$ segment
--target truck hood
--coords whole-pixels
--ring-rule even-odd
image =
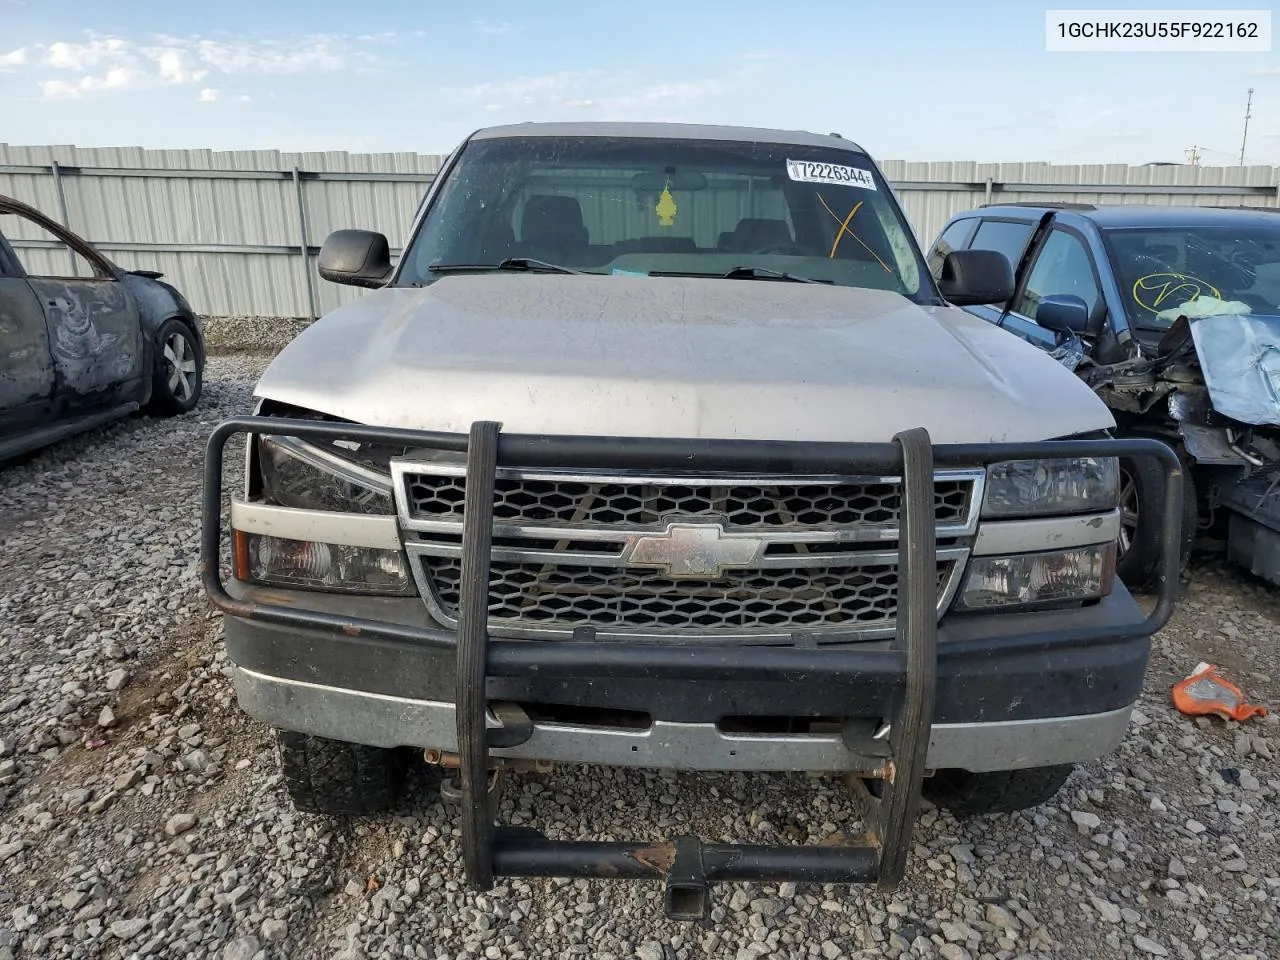
[[[769,281],[579,275],[484,274],[448,276],[425,288],[391,288],[369,294],[310,325],[278,355],[258,383],[258,396],[366,424],[464,433],[475,420],[497,420],[511,433],[861,442],[887,440],[900,430],[924,425],[937,442],[1028,441],[1061,437],[1113,427],[1110,411],[1072,373],[1036,348],[954,307],[921,307],[895,293],[857,288]]]
[[[1193,340],[1213,406],[1222,415],[1248,424],[1280,426],[1280,316],[1250,314],[1247,305],[1239,304],[1243,311],[1205,316],[1190,323]]]

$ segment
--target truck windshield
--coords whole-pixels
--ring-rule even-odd
[[[1246,303],[1253,314],[1280,315],[1280,216],[1274,228],[1238,225],[1127,229],[1112,229],[1104,231],[1129,319],[1137,327],[1166,329],[1172,321],[1157,316],[1163,311],[1178,307],[1199,296]]]
[[[472,141],[465,148],[407,250],[398,285],[422,285],[467,268],[492,269],[509,258],[525,258],[596,274],[720,276],[742,267],[734,276],[761,279],[799,278],[893,291],[914,299],[934,299],[931,287],[922,288],[922,257],[883,180],[863,154],[811,146],[676,139],[584,137],[519,137]]]

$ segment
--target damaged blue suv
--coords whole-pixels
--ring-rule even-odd
[[[1184,559],[1193,545],[1227,550],[1228,557],[1273,583],[1280,583],[1280,212],[1270,209],[1015,203],[986,206],[957,215],[944,227],[929,255],[930,269],[939,277],[947,253],[957,250],[993,250],[1003,253],[1015,268],[1015,295],[1003,304],[965,306],[966,310],[1051,353],[1089,384],[1114,413],[1118,436],[1158,438],[1174,446],[1186,466],[1183,535]],[[1163,487],[1147,464],[1122,461],[1119,575],[1133,589],[1148,589],[1157,579]]]

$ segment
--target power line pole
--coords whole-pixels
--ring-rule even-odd
[[[1254,88],[1249,88],[1245,115],[1244,120],[1244,126],[1239,161],[1239,166],[1244,166],[1245,150],[1247,141],[1248,127],[1249,121],[1251,117],[1251,104]]]
[[[1188,164],[1192,166],[1198,166],[1200,162],[1200,154],[1198,146],[1194,145],[1185,151]]]

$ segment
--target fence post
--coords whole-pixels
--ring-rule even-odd
[[[993,188],[993,178],[987,177],[985,184],[985,197],[984,204],[990,204],[992,200]]]
[[[62,225],[70,230],[68,209],[62,177],[60,164],[55,160],[51,160],[50,164]],[[78,276],[78,263],[76,254],[68,244],[67,249],[71,270],[71,276]]]
[[[318,319],[316,296],[309,268],[309,247],[304,189],[299,168],[295,165],[292,169],[292,178],[295,186],[298,210],[299,246],[303,275],[304,287],[306,291],[310,320]]]

